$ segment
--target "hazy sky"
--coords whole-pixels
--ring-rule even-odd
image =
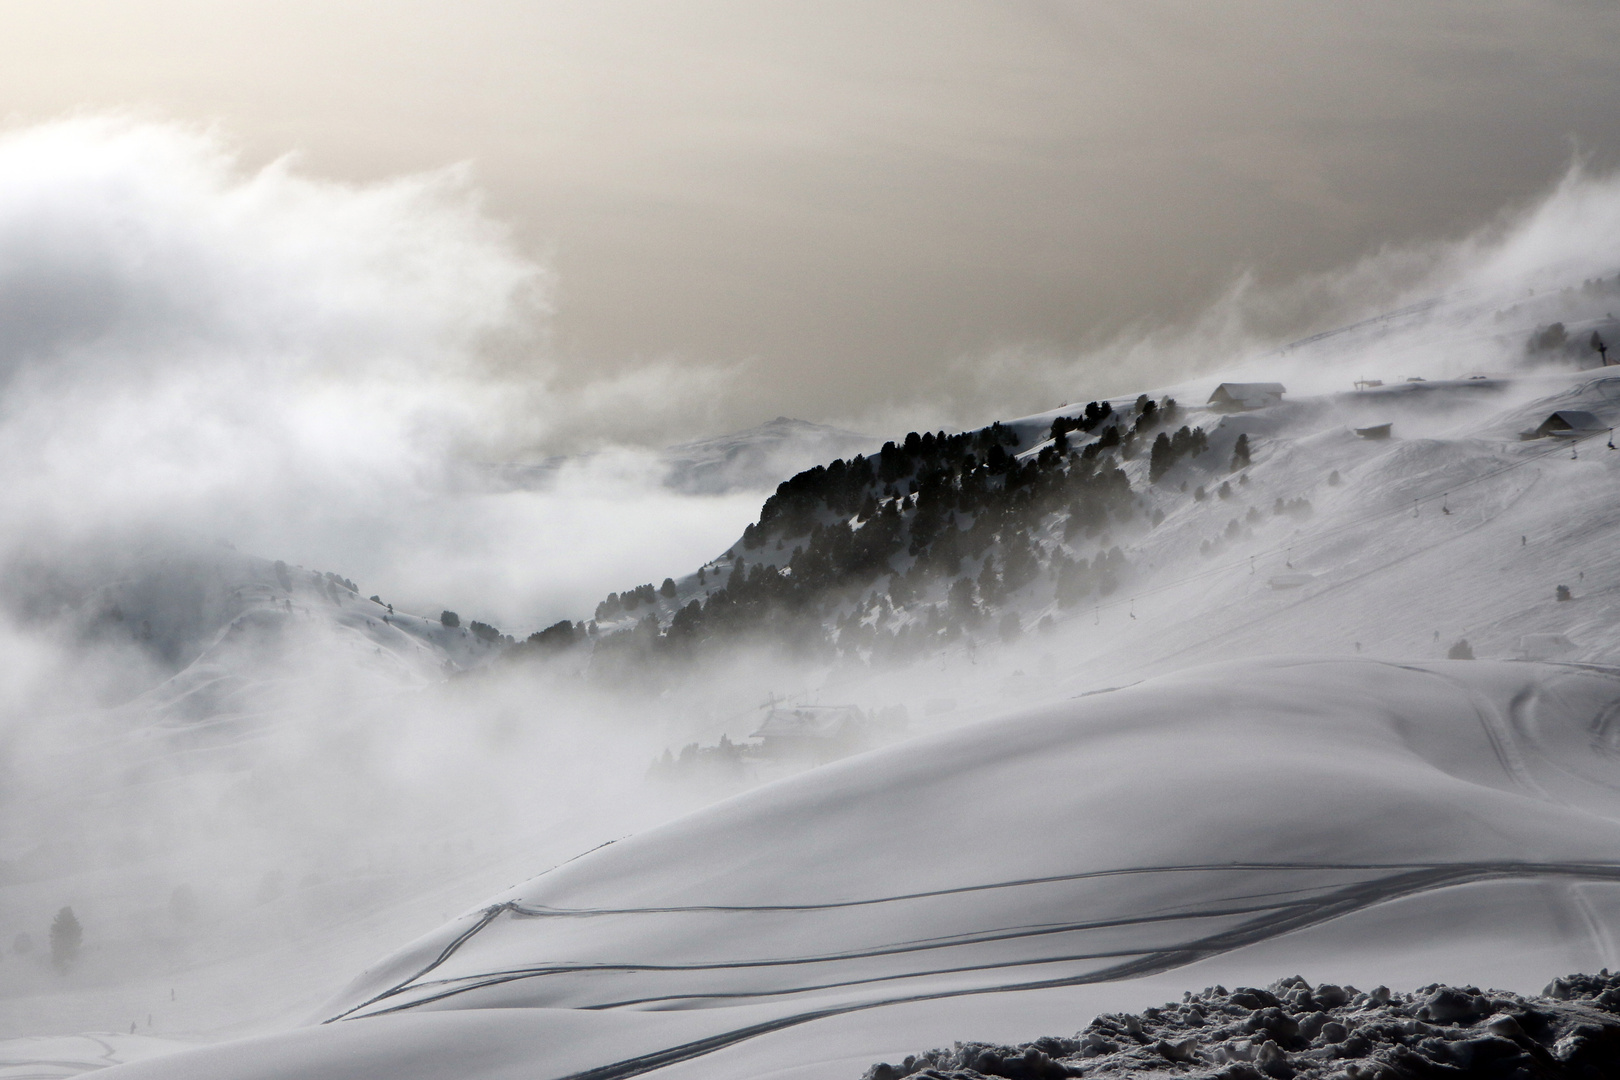
[[[1579,153],[1604,166],[1620,158],[1620,11],[1604,3],[1438,3],[874,2],[446,0],[299,0],[257,5],[186,0],[0,0],[0,112],[14,125],[86,108],[130,107],[157,117],[214,122],[257,163],[294,150],[313,174],[364,180],[467,160],[497,215],[557,271],[552,347],[568,370],[592,375],[663,357],[694,365],[750,362],[707,423],[740,426],[783,413],[830,420],[937,391],[971,358],[1008,348],[1075,354],[1134,323],[1152,325],[1189,316],[1246,268],[1268,283],[1342,265],[1384,245],[1460,235],[1543,191]]]

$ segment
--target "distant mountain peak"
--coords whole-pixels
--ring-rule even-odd
[[[782,415],[754,427],[672,446],[662,453],[668,468],[665,485],[691,494],[719,494],[742,490],[768,491],[795,474],[829,460],[875,452],[882,442],[877,437]]]

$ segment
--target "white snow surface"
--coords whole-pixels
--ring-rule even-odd
[[[115,1064],[164,1056],[190,1047],[187,1043],[141,1035],[110,1032],[97,1032],[67,1036],[38,1036],[0,1041],[0,1080],[55,1080],[59,1077],[69,1077]]]
[[[1251,982],[1293,973],[1344,982],[1459,981],[1532,990],[1563,971],[1620,963],[1608,929],[1620,913],[1620,671],[1584,665],[1298,657],[1222,663],[1048,704],[908,742],[768,785],[592,852],[496,897],[361,974],[306,1028],[115,1068],[118,1078],[372,1078],[853,1076],[867,1063],[960,1038],[1013,1039],[1079,1028],[1097,1009],[1144,1005],[1179,987]]]
[[[1134,522],[1072,542],[1080,557],[1120,544],[1130,566],[1117,592],[1062,610],[1033,592],[1016,598],[1026,633],[1009,647],[986,635],[909,667],[748,671],[647,704],[645,724],[666,744],[746,737],[758,718],[733,702],[790,688],[792,700],[909,706],[917,739],[761,788],[604,847],[484,903],[367,971],[307,1025],[119,1067],[136,1077],[855,1077],[869,1064],[964,1038],[1009,1042],[1078,1029],[1096,1012],[1145,1007],[1214,982],[1264,984],[1281,976],[1410,987],[1437,980],[1534,991],[1554,975],[1620,964],[1611,935],[1620,911],[1615,795],[1620,649],[1620,459],[1600,435],[1576,442],[1518,439],[1556,408],[1620,419],[1620,382],[1599,370],[1404,384],[1371,363],[1394,339],[1314,345],[1358,351],[1391,386],[1358,394],[1290,392],[1283,405],[1224,417],[1189,407],[1184,420],[1210,431],[1211,452],[1148,485],[1146,452],[1123,464],[1142,500]],[[453,849],[459,877],[423,868],[385,888],[368,877],[371,855],[332,843],[333,873],[288,873],[288,892],[229,925],[254,942],[180,995],[188,1023],[164,1028],[165,968],[146,985],[100,984],[71,1022],[97,1028],[159,1000],[158,1032],[214,1039],[280,1025],[382,942],[417,934],[429,919],[565,855],[664,818],[632,789],[653,748],[576,717],[577,703],[520,697],[468,730],[530,732],[528,743],[469,741],[441,793],[401,819],[375,858],[419,830],[424,852]],[[229,610],[246,629],[199,641],[195,660],[150,711],[175,728],[233,712],[252,695],[189,694],[187,679],[213,686],[210,663],[256,673],[232,639],[291,598],[295,625],[332,628],[321,661],[379,664],[396,688],[477,659],[463,640],[422,619],[400,628],[311,579]],[[393,737],[377,720],[405,698],[373,694],[339,730],[374,752]],[[354,808],[377,797],[364,783],[331,783],[343,799],[315,804],[334,840],[356,833]],[[0,887],[12,910],[32,909],[34,927],[68,897],[57,880]],[[86,926],[134,939],[146,915],[96,886],[108,909]],[[263,922],[263,912],[298,903],[323,913],[314,932]],[[510,797],[514,776],[536,791],[554,788],[577,821]],[[1249,435],[1254,463],[1239,476],[1226,466],[1239,433]],[[443,696],[446,726],[461,730],[470,696]],[[1556,638],[1558,663],[1503,662],[1541,648]],[[27,989],[6,1000],[17,1033],[27,1027]],[[206,796],[215,778],[187,757],[188,784]],[[1439,660],[1464,636],[1480,662]],[[1352,430],[1388,421],[1393,438],[1369,442]],[[325,911],[340,885],[354,895],[340,918]],[[1027,435],[1049,428],[1048,414],[1013,423]],[[1273,506],[1308,498],[1310,514],[1273,513]],[[483,837],[483,821],[528,829]],[[221,895],[256,896],[246,878]],[[1050,522],[1038,539],[1068,543]],[[573,730],[590,739],[552,751]]]

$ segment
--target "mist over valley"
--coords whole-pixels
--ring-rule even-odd
[[[1030,340],[939,359],[940,373],[799,417],[794,386],[769,396],[780,357],[658,356],[591,366],[568,350],[569,279],[490,202],[473,166],[334,180],[290,156],[259,164],[223,131],[127,113],[89,112],[0,131],[0,998],[0,1077],[373,1078],[869,1077],[1581,1075],[1611,1067],[1619,1040],[1620,798],[1620,451],[1620,176],[1589,159],[1450,240],[1425,235],[1277,283],[1242,274],[1157,321],[1113,325],[1080,348]]]

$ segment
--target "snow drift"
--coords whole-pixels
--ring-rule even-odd
[[[757,1075],[762,1059],[821,1075],[853,1048],[874,1048],[865,1062],[952,1037],[1032,1036],[1052,1007],[1084,1008],[1088,988],[1150,996],[1168,974],[1182,983],[1240,982],[1256,967],[1332,965],[1336,977],[1375,981],[1446,979],[1530,989],[1567,970],[1615,963],[1604,925],[1620,906],[1620,764],[1612,754],[1620,708],[1620,672],[1539,664],[1281,659],[1216,666],[1054,704],[862,756],[757,790],[583,856],[493,899],[364,973],[306,1030],[125,1067],[120,1076],[267,1078],[318,1071],[322,1076],[510,1076]]]

